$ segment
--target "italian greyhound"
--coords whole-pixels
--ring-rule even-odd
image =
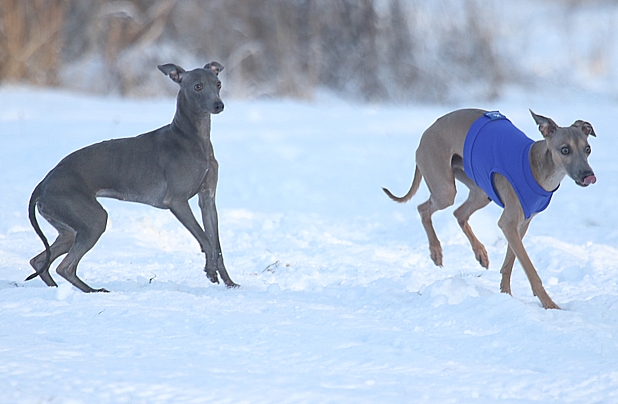
[[[220,97],[221,83],[218,76],[224,67],[217,62],[212,62],[189,72],[173,64],[158,65],[158,69],[180,86],[175,115],[171,124],[135,137],[105,141],[75,151],[60,161],[35,188],[29,201],[29,220],[46,248],[29,262],[36,272],[25,280],[30,280],[39,275],[48,286],[58,286],[49,274],[51,263],[63,254],[67,254],[56,269],[57,273],[83,292],[108,292],[104,289],[93,289],[76,276],[77,265],[82,258],[95,244],[106,229],[108,215],[98,201],[98,196],[147,204],[162,209],[169,209],[197,240],[206,257],[205,272],[210,282],[219,283],[217,272],[227,287],[238,287],[230,278],[224,265],[218,233],[218,220],[215,202],[218,168],[210,138],[211,115],[223,112],[224,105]],[[50,246],[36,219],[36,206],[41,214],[58,232],[58,236]],[[203,228],[197,222],[187,201],[199,194],[199,205],[202,214]]]
[[[552,194],[558,187],[562,179],[567,175],[580,186],[585,187],[596,182],[596,178],[587,161],[591,151],[588,141],[589,135],[596,136],[591,124],[580,119],[568,127],[559,127],[552,119],[538,115],[530,111],[544,139],[536,142],[529,139],[498,112],[491,112],[475,109],[462,109],[447,114],[440,118],[423,133],[416,154],[416,169],[411,187],[404,197],[396,197],[384,187],[384,192],[392,199],[398,202],[406,202],[414,196],[424,178],[430,192],[429,200],[418,206],[423,226],[427,234],[431,258],[437,266],[442,266],[442,249],[432,224],[431,214],[453,205],[456,193],[455,178],[466,185],[470,191],[467,200],[455,210],[454,215],[470,243],[477,259],[483,267],[488,268],[489,260],[485,247],[476,237],[468,223],[469,217],[476,211],[488,205],[492,200],[504,208],[498,223],[508,243],[507,251],[501,270],[501,292],[511,294],[510,281],[515,257],[519,260],[529,280],[532,290],[546,309],[559,309],[546,292],[522,242],[532,217],[547,207]],[[491,168],[484,168],[481,161],[485,157],[489,157]],[[504,136],[494,144],[500,132],[505,132]],[[533,201],[528,200],[527,193],[531,193]],[[515,155],[519,157],[517,161],[510,158]],[[499,149],[506,144],[507,150]]]

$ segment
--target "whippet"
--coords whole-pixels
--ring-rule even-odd
[[[224,105],[220,97],[221,82],[217,76],[224,67],[217,62],[211,62],[200,68],[187,71],[173,64],[158,65],[158,69],[180,86],[175,115],[171,124],[136,137],[104,141],[73,152],[63,159],[34,189],[29,204],[29,218],[46,249],[29,261],[35,272],[25,280],[40,276],[48,286],[58,286],[49,274],[51,263],[61,255],[67,254],[56,269],[57,273],[83,292],[108,292],[104,289],[93,289],[76,276],[77,266],[82,257],[93,247],[105,230],[108,216],[96,198],[105,197],[147,204],[162,209],[169,209],[197,240],[206,257],[205,272],[211,282],[219,283],[217,272],[227,287],[238,287],[230,278],[224,265],[218,233],[218,220],[215,202],[218,168],[210,138],[211,115],[223,112]],[[36,206],[41,214],[59,233],[51,247],[36,220]],[[187,201],[199,194],[199,205],[202,215],[203,229],[196,220]]]
[[[528,138],[500,113],[473,109],[462,109],[450,113],[440,118],[423,133],[416,154],[416,168],[411,188],[404,197],[396,197],[384,187],[383,191],[396,202],[407,202],[416,194],[423,176],[430,192],[430,199],[417,207],[428,238],[431,258],[437,266],[442,266],[442,249],[432,224],[431,214],[453,205],[456,193],[455,178],[465,184],[470,190],[468,198],[453,214],[470,242],[476,258],[483,267],[488,268],[489,260],[485,247],[476,237],[468,223],[469,217],[476,211],[488,205],[491,200],[505,208],[498,222],[509,245],[501,270],[501,292],[511,294],[510,280],[515,257],[519,260],[529,280],[532,290],[546,309],[559,309],[546,292],[522,242],[532,217],[547,207],[553,193],[558,187],[562,179],[567,175],[579,185],[585,187],[596,182],[596,178],[587,161],[591,151],[588,141],[588,135],[596,136],[592,124],[578,119],[570,127],[560,127],[551,119],[536,114],[530,111],[544,139],[536,142]]]

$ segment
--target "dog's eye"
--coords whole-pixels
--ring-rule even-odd
[[[566,147],[562,147],[561,150],[562,155],[569,155],[571,151],[569,147],[565,146]]]
[[[591,148],[588,144],[588,146],[586,146],[584,150],[586,154],[590,154],[591,152]]]
[[[203,87],[201,83],[198,83],[194,85],[194,89],[197,91],[201,91]]]
[[[217,82],[216,87],[217,89],[221,89],[221,82],[219,82],[221,81]]]

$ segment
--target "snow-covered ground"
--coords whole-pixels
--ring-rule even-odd
[[[618,101],[572,94],[513,94],[498,103],[472,106],[500,110],[535,140],[540,137],[527,108],[567,125],[580,118],[590,121],[597,132],[590,161],[599,183],[584,189],[565,179],[548,210],[534,219],[524,242],[550,295],[564,310],[542,310],[518,264],[513,275],[513,297],[499,293],[499,267],[507,245],[496,224],[501,210],[493,204],[472,217],[472,226],[490,254],[490,270],[479,267],[449,208],[433,217],[444,248],[444,268],[437,268],[431,262],[416,206],[428,196],[425,186],[408,205],[396,205],[381,192],[382,185],[401,195],[408,189],[414,170],[414,151],[423,130],[442,114],[461,106],[360,106],[324,98],[312,104],[283,101],[226,101],[226,112],[213,118],[213,141],[221,169],[218,194],[221,240],[228,271],[242,287],[233,291],[208,282],[202,270],[204,262],[197,243],[169,212],[141,205],[102,199],[111,216],[107,232],[82,261],[78,273],[90,286],[111,289],[109,294],[83,294],[52,273],[61,286],[47,289],[40,279],[22,282],[32,271],[27,261],[43,249],[25,214],[30,192],[49,170],[68,152],[103,139],[131,136],[162,126],[172,119],[175,100],[131,101],[113,98],[93,98],[52,91],[21,88],[0,88],[0,398],[0,403],[544,403],[618,403],[618,193],[615,124]],[[42,218],[49,239],[56,235]]]

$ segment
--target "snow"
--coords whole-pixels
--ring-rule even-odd
[[[585,190],[565,179],[548,209],[534,219],[524,243],[550,295],[564,310],[542,310],[518,264],[513,271],[513,297],[499,293],[499,268],[507,245],[496,224],[501,210],[493,204],[473,216],[470,224],[489,251],[490,270],[480,268],[450,209],[434,214],[434,223],[444,248],[444,268],[434,267],[429,257],[426,238],[415,207],[429,195],[424,185],[410,204],[394,204],[381,191],[382,185],[401,195],[408,189],[414,171],[414,154],[421,132],[441,115],[462,105],[353,105],[326,98],[314,102],[226,100],[226,111],[213,118],[213,140],[221,171],[217,197],[222,247],[230,276],[243,287],[233,290],[209,283],[202,271],[204,260],[196,242],[169,212],[138,204],[101,200],[111,216],[107,231],[79,266],[78,274],[93,287],[111,289],[109,294],[83,294],[52,273],[60,287],[48,289],[39,279],[23,282],[32,271],[27,261],[43,249],[27,218],[27,202],[34,187],[66,153],[107,138],[132,136],[169,123],[175,109],[174,99],[136,100],[88,97],[65,92],[6,86],[0,92],[0,284],[0,403],[451,403],[618,402],[618,232],[616,142],[613,127],[618,101],[573,93],[532,95],[513,91],[501,102],[471,106],[501,111],[532,138],[540,138],[527,108],[567,125],[580,118],[590,121],[597,132],[590,161],[599,181]],[[39,217],[44,232],[52,239],[55,231]]]

